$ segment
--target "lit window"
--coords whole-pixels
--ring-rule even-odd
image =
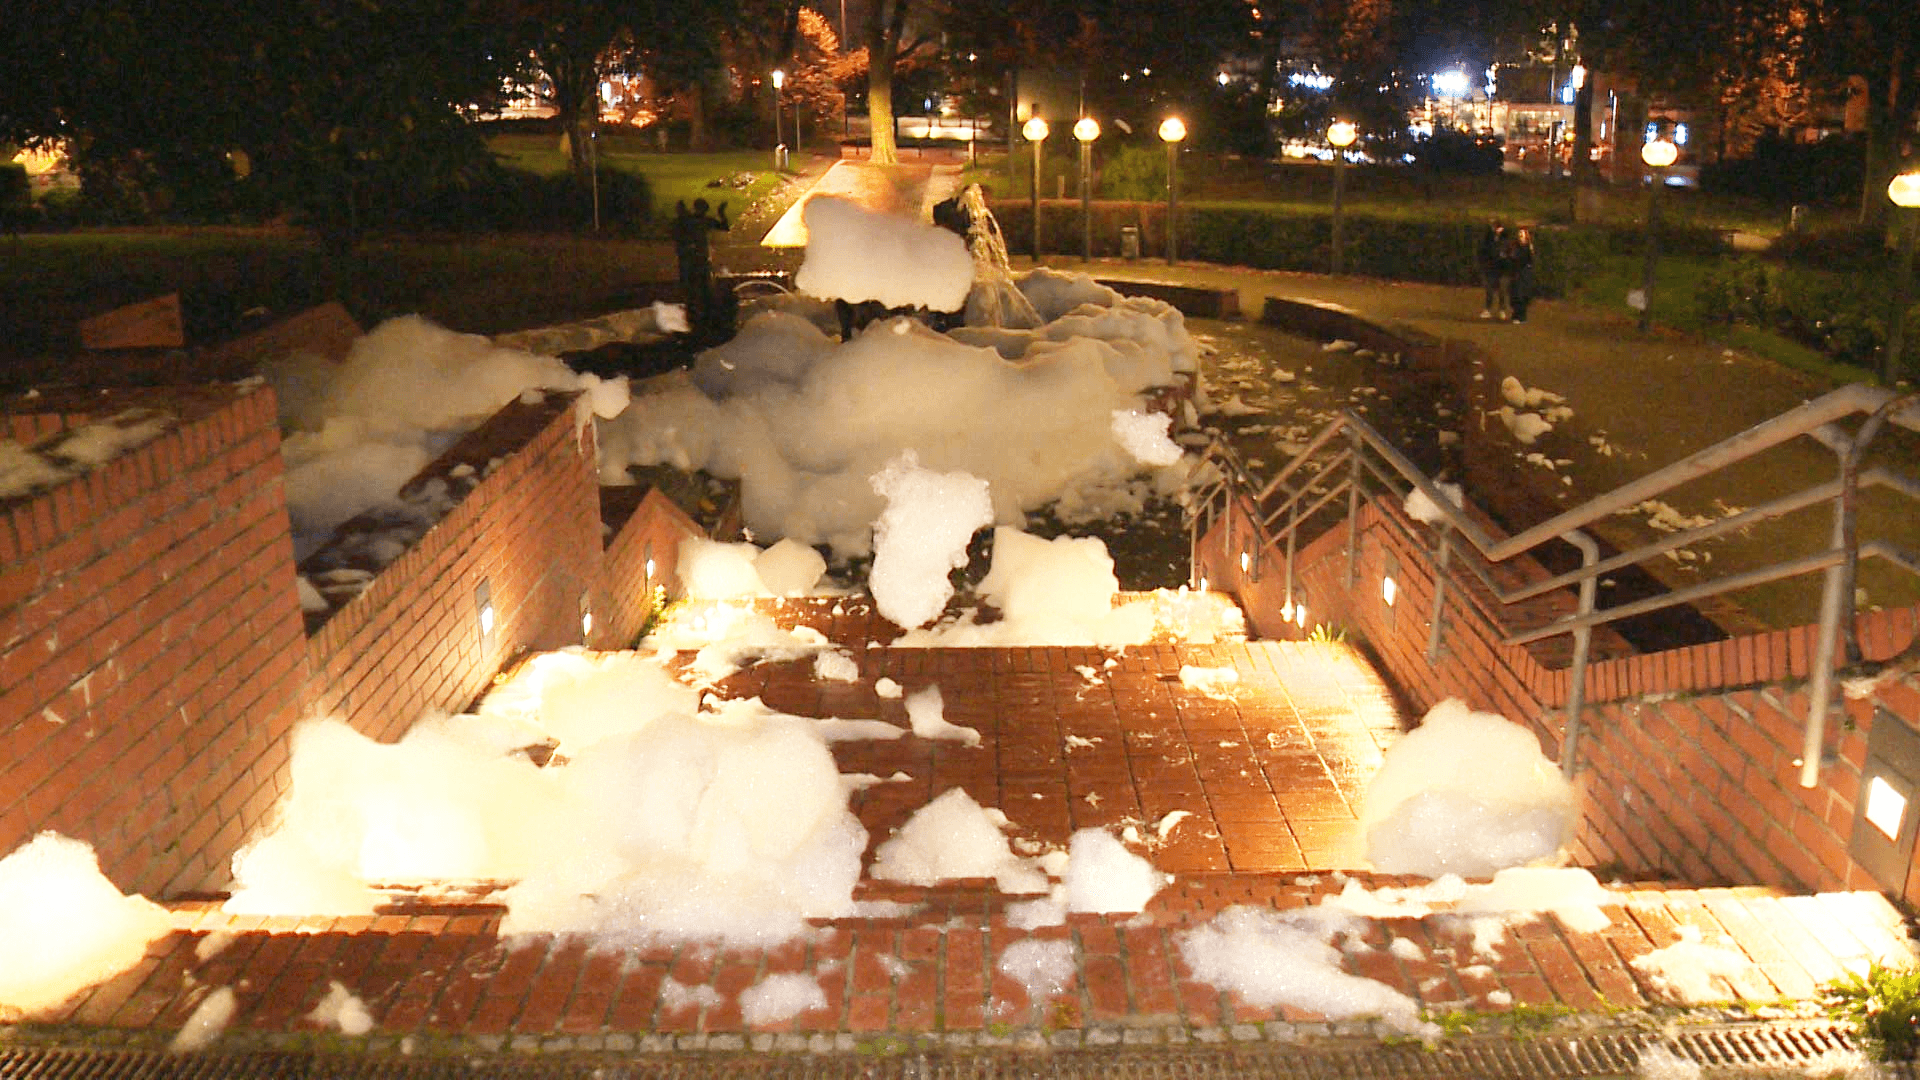
[[[1889,839],[1897,839],[1907,802],[1907,797],[1877,774],[1869,781],[1865,815],[1865,819]]]

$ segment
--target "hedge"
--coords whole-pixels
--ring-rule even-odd
[[[1179,256],[1201,262],[1303,272],[1326,272],[1330,266],[1331,218],[1330,212],[1275,208],[1216,207],[1203,204],[1178,207]],[[1355,275],[1438,284],[1471,285],[1480,283],[1473,256],[1484,223],[1474,219],[1420,220],[1348,212],[1342,216],[1344,270]],[[1604,255],[1638,253],[1645,244],[1644,231],[1633,227],[1548,225],[1534,228],[1535,272],[1543,296],[1566,296],[1577,272]],[[1092,207],[1093,255],[1119,257],[1123,226],[1139,229],[1142,257],[1165,258],[1165,204],[1153,202],[1095,202]],[[1047,253],[1080,253],[1084,244],[1081,205],[1078,201],[1041,201],[1042,247]],[[1712,229],[1676,226],[1661,229],[1662,253],[1719,253],[1725,251],[1725,240]],[[992,207],[1013,252],[1031,254],[1032,240],[1030,202],[1009,199]]]

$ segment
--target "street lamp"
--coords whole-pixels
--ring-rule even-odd
[[[781,104],[781,92],[785,79],[785,72],[780,69],[775,69],[770,73],[774,92],[773,109],[776,129],[775,170],[780,169],[784,164],[785,143],[782,137]]]
[[[1916,218],[1915,208],[1920,207],[1920,166],[1893,178],[1888,187],[1888,197],[1896,206],[1896,228],[1899,233],[1898,262],[1895,283],[1894,305],[1889,324],[1888,339],[1881,366],[1881,382],[1890,384],[1901,374],[1905,324],[1909,306],[1910,287],[1915,246]]]
[[[1326,137],[1334,152],[1334,175],[1331,250],[1331,273],[1336,276],[1341,275],[1343,256],[1342,214],[1344,171],[1347,148],[1353,144],[1357,137],[1357,126],[1350,121],[1336,120],[1328,126]]]
[[[1091,117],[1082,116],[1074,125],[1073,134],[1080,144],[1080,183],[1083,225],[1083,261],[1091,261],[1091,148],[1093,141],[1099,137],[1100,125]]]
[[[1638,326],[1642,333],[1650,329],[1657,249],[1658,202],[1660,191],[1665,185],[1665,169],[1674,163],[1678,154],[1677,146],[1670,140],[1662,138],[1644,143],[1641,153],[1642,161],[1651,169],[1647,214],[1640,312]]]
[[[1031,198],[1032,220],[1032,257],[1035,264],[1039,263],[1041,251],[1041,233],[1039,199],[1041,180],[1043,144],[1049,134],[1049,128],[1045,120],[1036,113],[1027,120],[1022,129],[1022,134],[1033,147],[1033,169]]]
[[[1167,146],[1167,164],[1168,170],[1166,244],[1168,265],[1173,266],[1177,260],[1177,238],[1175,218],[1177,206],[1177,157],[1179,144],[1187,134],[1184,122],[1175,115],[1163,121],[1157,132]]]

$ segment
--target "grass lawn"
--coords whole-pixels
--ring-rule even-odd
[[[733,151],[714,153],[664,153],[653,148],[654,141],[641,135],[617,134],[601,138],[600,167],[646,177],[651,190],[654,221],[670,220],[677,201],[706,198],[712,205],[727,199],[735,211],[771,194],[780,182],[780,175],[772,170],[770,156],[766,151]],[[505,165],[541,175],[559,175],[569,169],[568,156],[561,152],[556,135],[508,134],[491,137],[487,144]]]

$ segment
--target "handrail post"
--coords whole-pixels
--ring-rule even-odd
[[[1562,743],[1560,766],[1564,777],[1571,781],[1578,769],[1578,752],[1584,702],[1584,687],[1589,659],[1592,631],[1591,626],[1583,624],[1572,632],[1574,648],[1569,673],[1569,682],[1565,710],[1565,732]],[[1589,571],[1599,560],[1598,544],[1584,532],[1576,530],[1567,535],[1566,539],[1581,551],[1583,568],[1590,572],[1581,580],[1578,595],[1578,614],[1583,617],[1592,613],[1596,602],[1597,577]]]
[[[1426,653],[1428,661],[1436,660],[1439,654],[1451,549],[1449,528],[1444,522],[1439,525],[1437,547],[1434,559],[1435,568],[1434,577],[1433,604]]]
[[[1363,457],[1366,442],[1358,428],[1350,428],[1352,451],[1351,474],[1349,480],[1347,517],[1347,548],[1345,587],[1350,593],[1355,586],[1357,575],[1359,500],[1365,473]]]
[[[1295,602],[1295,559],[1298,530],[1298,500],[1290,504],[1286,538],[1285,561],[1286,568],[1285,579],[1285,593],[1287,609],[1291,611]]]

